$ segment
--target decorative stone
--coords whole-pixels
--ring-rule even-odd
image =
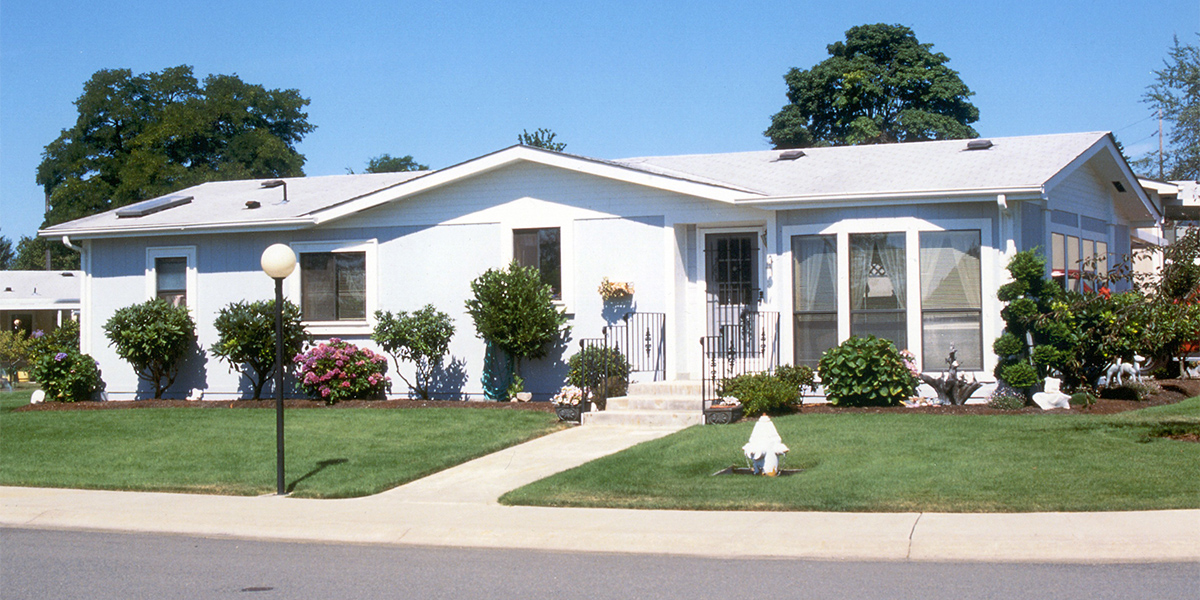
[[[45,402],[45,391],[38,389],[33,392],[30,400],[30,404],[39,404]]]
[[[188,401],[197,401],[202,400],[204,392],[200,389],[193,389],[187,398]]]
[[[532,400],[532,392],[519,392],[515,394],[514,401],[521,402],[528,402]]]

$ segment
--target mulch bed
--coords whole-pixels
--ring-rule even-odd
[[[414,400],[355,400],[329,405],[319,401],[306,399],[285,399],[284,406],[289,409],[323,409],[363,408],[384,409],[438,408],[488,409],[497,410],[522,410],[551,413],[555,412],[553,403],[547,402],[493,402]],[[28,405],[16,408],[13,412],[38,411],[131,409],[146,408],[181,408],[214,409],[224,408],[275,409],[275,400],[194,401],[157,399],[155,400],[115,401],[104,402],[96,401],[71,403],[47,402],[35,405]]]
[[[327,408],[331,409],[354,408],[399,409],[439,407],[444,408],[506,410],[526,410],[553,413],[554,405],[549,402],[494,402],[415,400],[360,400],[341,402],[331,406],[318,401],[305,399],[289,399],[285,401],[285,408]],[[204,401],[168,400],[150,400],[70,403],[52,402],[19,407],[14,411],[96,410],[179,407],[211,409],[216,408],[274,408],[275,400]],[[1089,408],[1053,412],[1083,414],[1111,414],[1154,406],[1171,404],[1200,395],[1200,379],[1158,380],[1163,392],[1141,401],[1101,398]],[[1020,410],[1002,410],[989,408],[984,405],[938,406],[913,408],[901,407],[839,407],[825,404],[803,406],[803,413],[845,413],[952,414],[1014,414],[1046,412],[1035,406],[1028,406]]]

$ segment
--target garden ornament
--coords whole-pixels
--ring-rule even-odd
[[[781,438],[769,417],[763,414],[755,425],[748,442],[743,447],[744,454],[751,465],[753,473],[769,476],[778,476],[780,457],[788,452],[787,446],[783,444]]]
[[[204,390],[196,388],[198,389],[192,389],[187,399],[189,401],[199,401],[203,399]]]
[[[1047,377],[1045,381],[1045,391],[1033,394],[1033,401],[1044,410],[1059,408],[1070,408],[1070,396],[1060,391],[1061,380],[1051,377]]]
[[[38,389],[33,392],[30,400],[30,404],[39,404],[45,401],[45,391]]]
[[[1116,360],[1106,369],[1105,374],[1098,382],[1100,386],[1109,387],[1116,387],[1124,385],[1124,377],[1128,376],[1133,381],[1141,381],[1140,373],[1141,363],[1146,359],[1135,354],[1133,363],[1120,362],[1120,359]]]
[[[923,382],[931,386],[937,393],[939,398],[944,402],[956,405],[963,405],[982,384],[976,381],[973,375],[968,379],[957,371],[961,363],[957,362],[955,346],[951,345],[949,351],[949,355],[946,361],[948,365],[948,370],[944,372],[940,378],[936,378],[930,375],[922,374],[919,377]]]

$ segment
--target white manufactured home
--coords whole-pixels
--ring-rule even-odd
[[[984,381],[993,381],[991,344],[1003,326],[995,290],[1006,280],[1005,264],[1016,251],[1037,247],[1047,254],[1052,272],[1069,287],[1089,286],[1095,265],[1127,254],[1141,229],[1159,224],[1162,212],[1144,191],[1106,132],[970,140],[603,160],[515,146],[436,171],[285,179],[283,186],[265,187],[262,180],[206,183],[154,200],[45,229],[40,235],[65,241],[83,254],[82,349],[99,360],[111,399],[131,399],[151,393],[109,346],[101,326],[118,308],[162,296],[187,305],[196,319],[201,351],[216,342],[213,320],[220,308],[234,301],[273,298],[273,282],[259,270],[259,256],[271,243],[289,244],[301,262],[285,283],[285,296],[300,305],[310,332],[319,339],[338,337],[369,346],[375,310],[415,310],[429,303],[456,318],[450,361],[433,389],[439,397],[480,398],[485,348],[464,309],[474,277],[515,260],[539,269],[570,317],[571,339],[545,359],[523,366],[528,391],[544,400],[565,381],[565,361],[582,339],[608,335],[635,363],[637,379],[701,380],[720,364],[736,362],[762,369],[785,363],[815,365],[822,352],[852,335],[875,334],[913,352],[923,369],[940,372],[952,344],[963,367]],[[249,383],[210,354],[200,352],[187,363],[169,395],[181,398],[197,387],[209,398],[243,398]],[[602,279],[632,284],[633,296],[607,303],[596,291]]]

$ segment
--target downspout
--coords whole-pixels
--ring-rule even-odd
[[[82,256],[83,248],[79,246],[72,244],[68,236],[64,235],[62,238],[62,242],[65,246],[74,251]]]
[[[83,273],[84,281],[80,281],[80,297],[79,328],[80,332],[79,351],[86,354],[90,351],[90,333],[87,327],[91,321],[85,316],[90,307],[90,298],[88,292],[88,281],[89,274],[84,261],[84,248],[73,244],[70,240],[68,235],[63,235],[61,241],[66,247],[80,255],[80,269]]]

